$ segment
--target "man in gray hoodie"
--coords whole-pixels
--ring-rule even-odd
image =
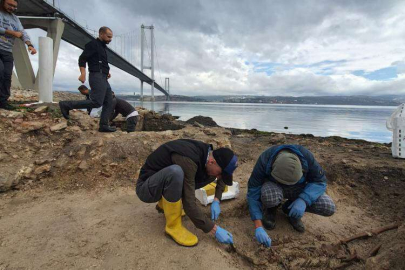
[[[17,10],[18,0],[0,0],[0,109],[13,109],[7,102],[10,95],[11,80],[13,67],[13,60],[12,50],[15,38],[19,38],[23,40],[28,47],[29,52],[33,55],[36,54],[36,50],[30,41],[29,37],[18,18],[14,13]]]

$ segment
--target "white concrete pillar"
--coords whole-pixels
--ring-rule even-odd
[[[13,89],[14,88],[22,89],[22,86],[18,79],[18,78],[15,73],[13,69],[12,77],[12,81],[11,85]]]
[[[53,51],[53,40],[48,37],[39,37],[39,75],[40,73],[39,80],[39,102],[53,102],[53,72],[54,68]]]
[[[21,39],[15,39],[13,50],[13,54],[15,66],[18,77],[19,82],[23,88],[28,89],[35,89],[35,74],[33,70],[32,66],[27,50],[26,46]]]

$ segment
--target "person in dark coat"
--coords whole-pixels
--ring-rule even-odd
[[[178,244],[184,246],[195,246],[198,242],[198,237],[182,226],[181,218],[183,204],[185,213],[196,227],[207,233],[213,234],[220,243],[233,244],[233,235],[213,222],[218,219],[220,212],[220,202],[226,185],[232,186],[233,180],[232,175],[237,166],[237,158],[233,151],[227,148],[213,149],[213,146],[200,141],[184,139],[166,142],[149,155],[141,169],[136,186],[136,193],[140,200],[146,203],[158,203],[163,210],[166,220],[165,232]],[[214,201],[211,206],[211,220],[206,216],[196,202],[195,191],[214,181],[217,178],[217,183]]]

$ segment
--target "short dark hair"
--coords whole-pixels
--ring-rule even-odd
[[[105,26],[101,27],[100,26],[99,33],[99,34],[106,33],[107,30],[110,30],[112,33],[112,31],[109,27]]]
[[[79,91],[83,91],[88,89],[87,86],[83,85],[79,86],[78,89]]]
[[[4,6],[5,2],[5,0],[0,0],[0,5],[3,6]],[[18,0],[13,0],[18,3],[20,1]]]

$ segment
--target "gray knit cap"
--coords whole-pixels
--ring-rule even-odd
[[[271,176],[275,178],[279,183],[287,185],[293,185],[297,183],[301,179],[303,175],[301,162],[297,155],[287,150],[281,150],[277,156],[272,166]]]

